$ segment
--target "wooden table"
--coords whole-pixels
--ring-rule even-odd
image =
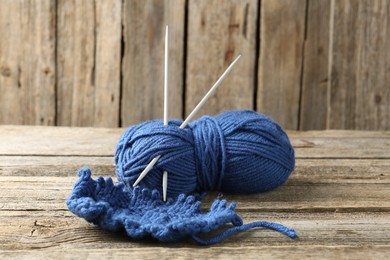
[[[390,255],[390,132],[330,131],[288,132],[296,149],[296,169],[286,184],[269,193],[250,195],[224,194],[225,199],[237,201],[237,210],[245,222],[260,220],[276,221],[295,229],[300,235],[299,240],[293,240],[273,231],[258,229],[234,235],[218,245],[208,247],[200,246],[189,240],[178,243],[165,244],[152,240],[135,241],[120,234],[107,233],[68,212],[65,202],[76,179],[77,168],[89,165],[95,177],[99,175],[114,175],[113,156],[115,145],[123,129],[10,126],[0,126],[0,258],[87,258],[148,258],[152,259],[203,258],[279,258],[300,259],[304,257],[331,258],[379,259]],[[209,205],[217,193],[210,193],[204,201],[205,206]]]

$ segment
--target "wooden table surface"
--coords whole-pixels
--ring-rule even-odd
[[[22,126],[0,126],[0,258],[55,258],[59,259],[68,258],[148,258],[152,259],[205,258],[224,259],[228,258],[257,259],[279,258],[300,259],[305,257],[326,258],[380,259],[390,255],[390,132],[332,131],[288,132],[296,151],[296,170],[284,185],[268,193],[249,195],[224,194],[225,199],[237,201],[237,210],[245,223],[260,220],[275,221],[295,229],[301,238],[293,240],[273,231],[258,229],[237,234],[214,246],[200,246],[190,240],[168,244],[160,243],[151,239],[135,241],[120,234],[107,233],[68,212],[65,202],[77,178],[76,173],[81,166],[90,166],[94,178],[99,175],[114,176],[113,155],[116,142],[124,129],[81,128]],[[216,193],[210,193],[204,200],[205,208],[215,198]]]

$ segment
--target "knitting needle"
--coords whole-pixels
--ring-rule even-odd
[[[166,26],[165,43],[165,51],[164,70],[164,125],[168,125],[168,26]],[[163,199],[164,203],[166,201],[167,191],[167,185],[168,175],[167,171],[164,171],[163,174],[162,184],[163,192]]]
[[[206,102],[209,97],[213,94],[219,85],[232,69],[238,60],[240,59],[241,55],[239,55],[230,65],[220,77],[214,84],[212,87],[198,104],[190,114],[180,126],[181,129],[185,128],[189,122],[201,108]],[[146,175],[152,168],[159,159],[160,159],[161,155],[160,155],[156,157],[151,161],[140,175],[133,185],[133,187],[137,185]]]
[[[180,126],[181,129],[185,128],[188,123],[190,122],[197,112],[201,109],[208,99],[215,91],[219,85],[232,69],[237,61],[240,59],[241,55],[239,55],[231,64],[220,77],[214,84],[211,88],[203,98],[193,110],[190,114]]]

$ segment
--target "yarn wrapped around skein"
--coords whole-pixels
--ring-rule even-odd
[[[162,175],[165,169],[168,173],[168,197],[175,197],[182,193],[201,192],[214,190],[237,193],[256,193],[272,190],[285,182],[293,170],[295,165],[294,150],[286,134],[279,125],[269,117],[254,111],[246,110],[238,110],[236,111],[228,111],[214,117],[205,116],[189,124],[184,129],[178,128],[183,121],[177,120],[170,120],[168,126],[164,126],[162,120],[151,120],[127,128],[121,137],[117,145],[115,154],[116,172],[118,179],[131,189],[134,182],[152,159],[161,154],[160,159],[139,185],[146,188],[157,189],[161,192]]]

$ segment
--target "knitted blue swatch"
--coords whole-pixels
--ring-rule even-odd
[[[96,181],[91,178],[91,173],[88,168],[84,168],[79,171],[79,179],[76,183],[67,203],[68,208],[75,214],[99,226],[105,230],[112,231],[125,230],[129,236],[136,239],[151,236],[163,242],[173,242],[190,236],[199,244],[208,245],[220,242],[231,234],[257,227],[262,227],[278,231],[292,238],[297,237],[295,231],[276,223],[266,222],[255,222],[244,225],[241,219],[235,212],[235,202],[228,205],[225,200],[215,200],[209,211],[205,213],[199,210],[201,203],[192,196],[179,195],[177,200],[170,199],[164,204],[157,190],[142,189],[138,187],[134,188],[130,193],[122,183],[114,185],[112,179],[99,177]],[[206,240],[200,239],[199,235],[220,227],[231,222],[235,227],[228,228],[216,237]]]
[[[164,126],[162,120],[152,120],[127,128],[118,142],[115,155],[117,179],[131,189],[135,181],[152,159],[160,155],[160,159],[148,174],[139,184],[142,187],[161,190],[162,176],[164,170],[168,172],[168,197],[175,197],[182,193],[201,192],[213,190],[237,193],[255,193],[268,191],[273,189],[285,182],[293,170],[295,165],[294,150],[286,134],[279,125],[270,118],[254,111],[246,110],[238,110],[234,111],[228,111],[214,117],[205,116],[191,123],[183,129],[179,128],[182,122],[178,120],[169,121],[169,126]]]

